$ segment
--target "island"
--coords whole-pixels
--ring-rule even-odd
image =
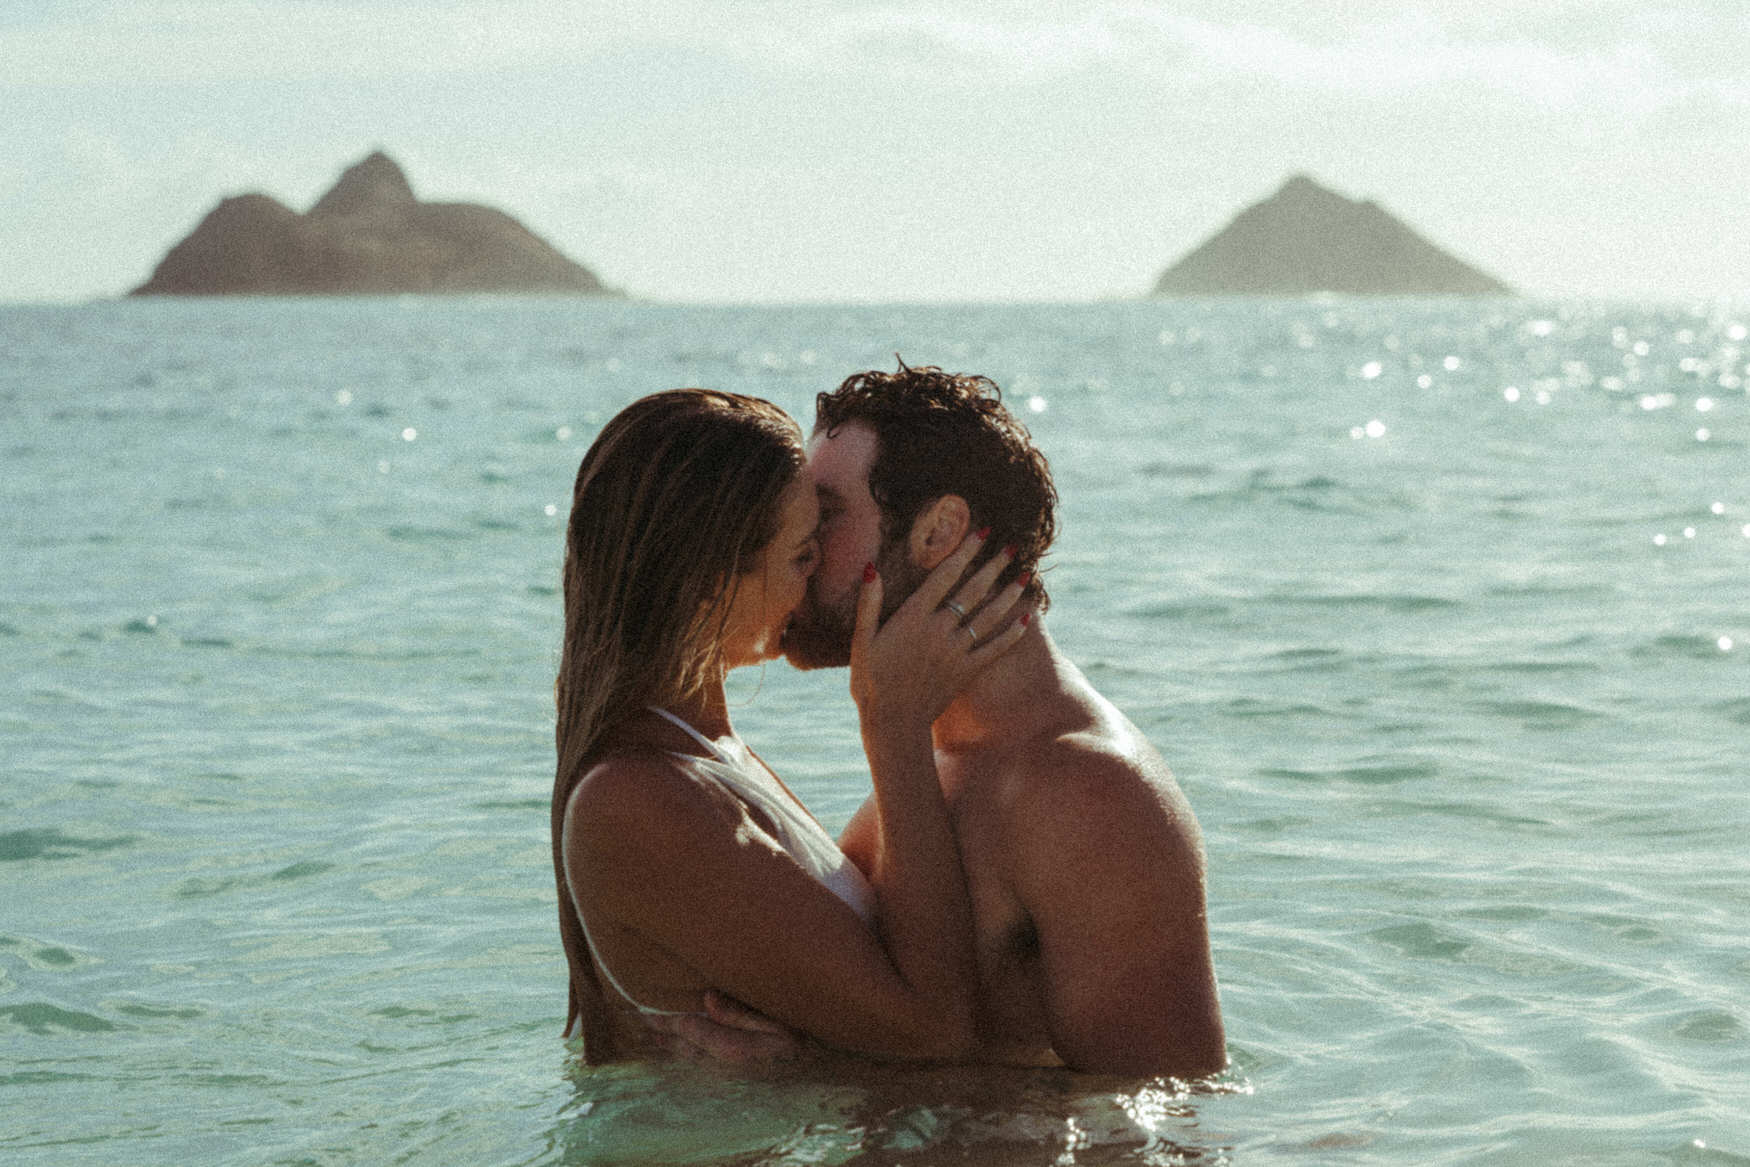
[[[302,215],[263,193],[250,193],[222,199],[192,232],[169,250],[148,280],[129,295],[307,295],[509,293],[545,293],[602,296],[621,295],[504,212],[478,204],[419,202],[400,166],[379,150],[347,169],[335,185]]]
[[[1241,211],[1228,225],[1163,272],[1152,293],[1160,297],[1226,295],[1293,296],[1324,292],[1366,296],[1411,295],[1511,296],[1509,286],[1441,250],[1371,200],[1356,201],[1325,188],[1304,174],[1295,174],[1270,197]]]

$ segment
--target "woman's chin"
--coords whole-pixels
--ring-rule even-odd
[[[726,651],[725,656],[729,670],[765,663],[778,659],[783,655],[785,634],[793,617],[787,616],[783,621],[765,632],[760,639],[750,644],[735,645],[733,651]]]
[[[781,656],[780,638],[773,636],[754,645],[745,647],[728,657],[728,669],[732,671],[741,668],[764,664]]]

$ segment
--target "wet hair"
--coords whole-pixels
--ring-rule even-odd
[[[564,639],[555,690],[557,762],[551,820],[561,931],[571,975],[567,1030],[581,1012],[585,1015],[586,1057],[597,1061],[590,1037],[607,1032],[600,1013],[603,997],[568,890],[561,847],[567,801],[614,727],[646,707],[679,705],[723,674],[722,641],[737,581],[755,566],[781,526],[781,497],[805,466],[801,429],[782,409],[761,399],[702,389],[679,389],[645,396],[606,423],[584,456],[575,481],[563,564]]]
[[[986,376],[947,373],[935,366],[908,367],[901,361],[895,372],[867,371],[849,377],[834,391],[817,395],[815,433],[829,433],[848,423],[861,422],[872,429],[878,442],[869,474],[869,489],[881,512],[883,545],[906,537],[918,515],[936,499],[953,493],[967,501],[974,529],[990,526],[987,556],[1010,544],[1016,548],[1015,560],[1002,577],[1004,583],[1023,572],[1034,572],[1025,594],[1043,610],[1050,602],[1037,568],[1055,538],[1057,494],[1047,462],[1026,429],[1002,403],[1001,389]]]

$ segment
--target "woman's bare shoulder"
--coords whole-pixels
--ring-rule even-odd
[[[684,758],[653,748],[622,748],[592,761],[577,782],[565,810],[568,835],[581,829],[595,836],[632,829],[646,836],[655,830],[720,829],[741,819],[741,804],[718,783],[703,779],[688,767]]]

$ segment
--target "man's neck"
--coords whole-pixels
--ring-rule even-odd
[[[1030,736],[1043,718],[1049,718],[1059,699],[1066,693],[1065,663],[1037,615],[1020,642],[973,679],[933,724],[933,738],[936,749],[948,754],[979,750],[1022,735]]]

